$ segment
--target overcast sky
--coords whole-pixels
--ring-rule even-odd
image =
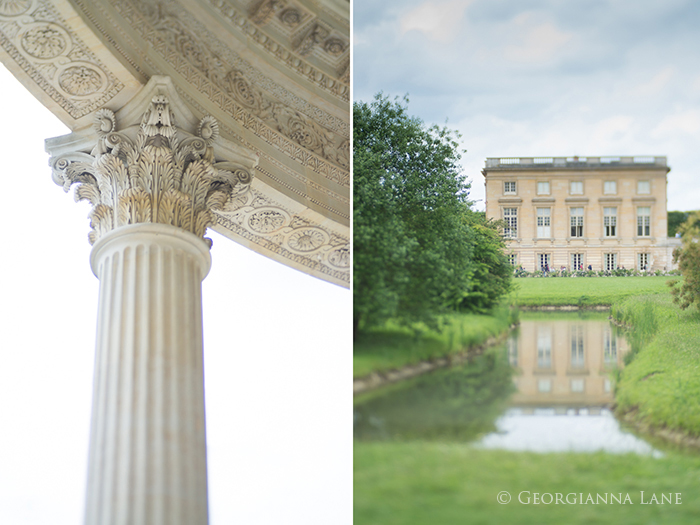
[[[211,525],[249,524],[347,525],[351,523],[352,496],[352,393],[350,382],[352,366],[351,291],[287,268],[212,232],[212,270],[203,283],[204,343],[210,507]],[[78,203],[52,181],[43,139],[69,132],[0,65],[1,112],[0,143],[4,200],[0,212],[3,227],[0,263],[0,525],[75,525],[82,523],[92,388],[92,372],[99,283],[89,268],[89,204]]]
[[[379,90],[392,97],[410,94],[409,112],[432,124],[445,124],[461,132],[466,153],[461,163],[472,182],[472,197],[483,210],[483,177],[480,172],[487,157],[544,156],[666,155],[671,169],[668,178],[668,210],[700,209],[700,2],[677,0],[450,0],[446,1],[394,0],[381,1],[354,0],[354,100],[369,101]]]

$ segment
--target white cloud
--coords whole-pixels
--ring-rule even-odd
[[[473,0],[451,0],[440,2],[426,2],[409,11],[400,18],[400,31],[402,35],[410,31],[415,30],[422,32],[432,39],[445,43],[451,41],[459,30],[465,9]]]
[[[607,145],[619,144],[629,137],[634,120],[632,117],[624,115],[617,115],[603,119],[595,125],[590,142],[593,146],[594,150],[599,151]],[[623,151],[622,154],[627,153]]]
[[[563,46],[572,39],[572,34],[559,30],[551,21],[537,24],[535,20],[536,14],[527,12],[517,16],[509,26],[508,32],[512,31],[514,43],[505,47],[504,52],[505,57],[511,61],[533,63],[548,61],[558,54]]]
[[[676,68],[672,66],[667,66],[655,75],[647,82],[638,87],[637,92],[641,95],[647,96],[656,95],[662,92],[669,84],[676,72]]]
[[[662,119],[658,125],[651,131],[651,136],[655,138],[665,137],[664,136],[677,134],[679,132],[694,135],[700,133],[700,110],[696,109],[692,109],[667,116]]]

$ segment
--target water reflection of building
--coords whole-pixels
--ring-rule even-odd
[[[610,324],[598,321],[581,320],[529,321],[525,320],[521,324],[519,336],[508,341],[509,362],[519,373],[513,378],[518,391],[512,398],[512,406],[524,408],[549,407],[569,408],[600,407],[610,404],[613,400],[610,372],[613,367],[623,367],[622,356],[626,349],[626,342],[616,334]]]

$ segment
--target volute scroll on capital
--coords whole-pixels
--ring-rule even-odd
[[[214,210],[224,210],[231,201],[249,190],[252,179],[252,167],[233,161],[216,159],[213,146],[220,134],[217,120],[208,115],[201,119],[192,134],[178,127],[168,94],[154,94],[138,125],[128,126],[119,131],[116,115],[105,107],[94,114],[94,131],[97,137],[90,152],[82,151],[66,152],[65,148],[49,160],[53,170],[53,179],[67,191],[75,184],[75,201],[87,200],[93,206],[89,216],[92,229],[89,238],[91,245],[108,232],[125,225],[143,223],[159,223],[175,226],[203,238],[207,228],[215,223]]]

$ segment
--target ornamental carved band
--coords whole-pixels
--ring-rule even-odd
[[[76,184],[75,201],[88,200],[93,207],[89,215],[92,230],[89,235],[90,244],[94,244],[104,234],[123,225],[142,223],[158,223],[172,225],[203,237],[207,228],[215,221],[211,210],[223,209],[229,201],[249,190],[252,177],[249,171],[228,162],[215,162],[213,144],[218,136],[218,123],[212,116],[205,116],[200,122],[195,137],[185,132],[186,138],[179,139],[174,114],[165,95],[157,95],[152,98],[149,108],[143,116],[136,135],[117,131],[115,113],[105,108],[95,113],[95,126],[99,140],[90,155],[80,154],[81,159],[64,156],[53,161],[54,179],[62,180],[64,191]]]

